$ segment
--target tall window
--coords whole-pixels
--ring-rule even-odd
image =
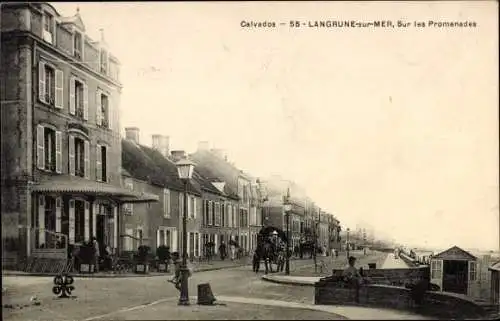
[[[101,73],[107,74],[108,70],[108,54],[106,50],[102,49],[101,48],[100,57],[100,69]]]
[[[469,281],[476,281],[477,279],[477,264],[478,263],[470,261],[472,262],[469,262]]]
[[[83,102],[84,100],[84,84],[81,82],[75,79],[74,84],[74,93],[75,91],[74,100],[74,104],[76,112],[76,114],[79,118],[83,118],[84,116],[84,106]]]
[[[101,112],[102,126],[106,128],[109,128],[109,100],[107,95],[101,93],[101,104],[100,109],[101,107]]]
[[[432,260],[431,263],[431,279],[437,279],[441,277],[442,269],[442,262],[444,261],[438,260]]]
[[[45,169],[51,171],[55,171],[56,167],[56,159],[55,132],[53,129],[45,127],[44,130],[44,136],[45,152],[44,150],[45,158]]]
[[[125,203],[123,206],[123,210],[126,215],[133,215],[133,204],[131,203]],[[130,178],[126,178],[124,181],[125,188],[129,190],[133,191],[134,187],[133,184],[133,180]]]
[[[62,150],[62,137],[61,132],[48,127],[41,125],[37,125],[37,166],[39,169],[51,171],[61,173],[62,167],[61,148]]]
[[[164,189],[163,192],[163,212],[164,218],[170,218],[170,213],[171,209],[170,204],[170,192],[168,189]]]
[[[74,138],[75,161],[75,174],[76,176],[85,177],[85,153],[84,140],[77,137]]]
[[[79,59],[83,58],[82,57],[83,47],[83,37],[81,33],[75,31],[73,38],[73,42],[74,56]]]
[[[221,207],[219,202],[216,202],[215,205],[215,217],[214,222],[215,220],[215,226],[221,226],[221,210],[220,212]]]
[[[209,208],[208,215],[208,224],[209,226],[213,225],[214,217],[213,218],[214,212],[214,203],[211,201],[209,201],[209,203],[208,210]]]
[[[203,203],[203,223],[205,226],[209,225],[209,202],[208,200],[204,200]]]
[[[225,208],[226,207],[224,203],[222,203],[220,208],[221,212],[221,226],[226,226],[227,223],[225,222],[227,221],[225,215],[226,217],[226,213]]]
[[[43,32],[42,36],[43,40],[52,44],[53,44],[54,38],[55,28],[55,24],[54,17],[50,14],[46,12],[43,15]]]
[[[194,218],[195,216],[195,207],[196,205],[195,196],[189,196],[189,217]]]
[[[107,164],[108,160],[107,153],[107,147],[102,145],[97,144],[96,155],[96,177],[97,181],[101,181],[106,182],[108,181],[108,175],[107,177],[108,171]]]
[[[53,105],[55,104],[55,70],[51,67],[47,65],[45,65],[45,102],[50,104]]]

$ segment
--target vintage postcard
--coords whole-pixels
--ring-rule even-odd
[[[4,320],[130,320],[261,319],[265,320],[368,319],[498,319],[500,297],[498,1],[236,1],[138,2],[4,2],[0,5],[1,39],[1,133],[2,313]]]

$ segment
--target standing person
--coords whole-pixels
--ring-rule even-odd
[[[167,281],[170,282],[174,284],[175,288],[179,290],[180,292],[180,282],[181,284],[180,271],[181,263],[179,259],[179,253],[177,252],[173,252],[172,255],[172,262],[174,266],[174,274],[172,278]]]
[[[362,277],[356,267],[355,268],[356,258],[352,256],[350,256],[348,260],[349,264],[349,265],[343,272],[343,276],[345,281],[350,287],[355,289],[355,299],[357,303],[359,300],[359,287],[361,283],[362,279]]]
[[[220,245],[219,246],[219,253],[221,260],[224,260],[226,256],[226,246],[224,242],[222,241]]]
[[[100,253],[99,243],[98,242],[95,236],[92,239],[92,244],[94,248],[94,257],[95,271],[98,272],[99,272]]]
[[[230,247],[231,255],[231,260],[234,261],[236,257],[236,246],[234,241],[231,241]]]

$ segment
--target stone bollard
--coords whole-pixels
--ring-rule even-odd
[[[209,283],[204,283],[202,284],[198,284],[198,297],[197,304],[200,305],[213,305],[216,300],[213,294]]]

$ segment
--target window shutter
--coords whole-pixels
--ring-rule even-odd
[[[118,210],[117,206],[113,206],[113,248],[117,249],[118,247]]]
[[[84,158],[85,174],[85,178],[89,179],[90,177],[90,161],[89,163],[90,146],[89,141],[84,141]]]
[[[196,197],[193,197],[193,211],[194,215],[193,213],[195,220],[197,216],[197,201]]]
[[[172,247],[171,252],[175,252],[178,251],[178,233],[177,229],[173,229],[172,232]]]
[[[55,211],[56,217],[55,228],[55,232],[57,233],[61,233],[61,227],[62,209],[62,197],[57,197],[56,200],[55,207],[56,205]]]
[[[56,163],[56,171],[57,173],[61,173],[62,171],[62,133],[61,131],[57,131],[56,130],[55,135]]]
[[[75,79],[74,77],[70,77],[70,81],[69,100],[69,112],[71,115],[75,115],[75,108],[76,110],[75,101]]]
[[[114,116],[114,109],[113,100],[112,100],[110,95],[109,94],[108,99],[107,114],[108,124],[108,128],[111,129],[113,128]]]
[[[171,207],[170,196],[170,192],[171,191],[167,190],[167,212],[169,218],[171,214]]]
[[[95,238],[97,234],[96,232],[97,214],[99,206],[99,203],[95,202],[93,203],[92,216],[92,234]]]
[[[179,218],[182,218],[184,214],[183,211],[184,213],[183,198],[183,193],[179,193]]]
[[[69,153],[69,171],[70,175],[75,175],[75,147],[74,136],[70,135],[69,136],[69,149],[68,147]]]
[[[83,118],[84,120],[88,120],[89,109],[88,104],[88,86],[85,82],[83,85]]]
[[[44,62],[40,62],[39,65],[39,73],[38,71],[39,81],[38,92],[40,101],[45,102],[46,102],[45,95],[46,90],[45,75],[45,64]]]
[[[110,172],[111,174],[110,167],[110,157],[109,146],[105,148],[106,158],[106,166],[104,174],[104,178],[105,177],[107,182],[110,182]]]
[[[85,201],[84,214],[84,239],[85,241],[89,241],[90,239],[90,228],[89,219],[90,219],[89,215],[90,205],[88,201]]]
[[[97,181],[101,181],[103,180],[102,173],[102,162],[101,147],[102,146],[98,145],[96,147],[96,179]]]
[[[55,70],[55,108],[62,109],[63,107],[63,91],[64,93],[63,86],[63,71],[61,70]]]
[[[102,123],[102,110],[101,91],[99,90],[97,90],[96,97],[96,124],[100,126]]]
[[[40,169],[44,169],[45,165],[45,145],[44,128],[42,125],[38,125],[37,128],[37,167]]]
[[[69,244],[74,244],[75,236],[75,201],[70,199],[69,204]]]
[[[45,243],[45,198],[43,195],[39,195],[38,216],[39,237],[39,246]]]

